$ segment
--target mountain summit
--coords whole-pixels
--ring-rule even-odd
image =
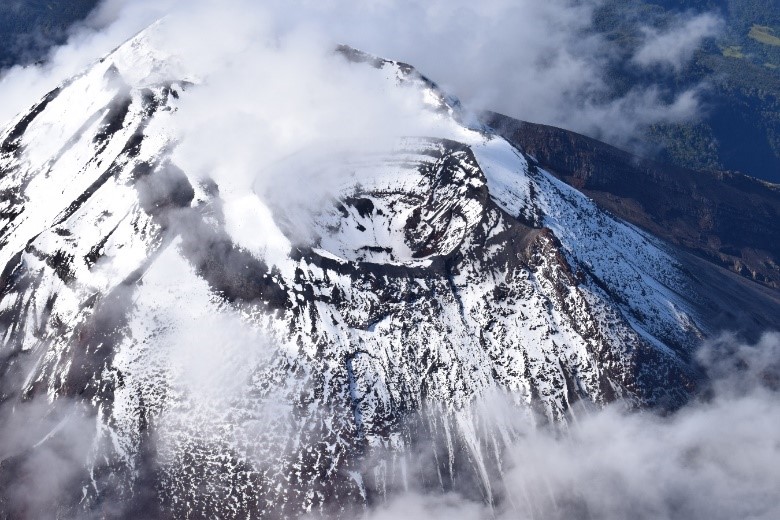
[[[0,132],[0,399],[4,407],[38,411],[35,418],[58,418],[0,463],[0,488],[11,489],[13,479],[39,452],[75,431],[84,446],[56,501],[61,517],[88,511],[110,517],[261,518],[320,512],[345,516],[415,481],[426,487],[465,490],[489,503],[502,493],[492,476],[502,471],[501,448],[513,435],[509,418],[487,426],[471,408],[477,399],[503,395],[512,412],[538,424],[566,424],[578,409],[623,400],[631,406],[673,408],[683,405],[704,377],[692,357],[699,342],[740,322],[734,306],[751,305],[747,335],[771,324],[780,313],[777,292],[707,262],[662,233],[658,235],[620,218],[553,174],[502,127],[474,121],[457,101],[411,67],[340,46],[334,59],[378,77],[389,92],[406,88],[448,131],[432,135],[408,135],[377,149],[331,145],[258,167],[258,178],[240,190],[187,170],[175,161],[179,107],[201,87],[146,31],[49,94]],[[0,505],[4,517],[30,515],[7,498]]]

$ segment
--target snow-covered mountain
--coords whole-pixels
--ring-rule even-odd
[[[341,171],[332,197],[291,199],[264,182],[225,197],[220,185],[182,169],[171,159],[179,103],[200,87],[143,33],[51,93],[0,132],[0,375],[3,407],[42,400],[50,411],[63,402],[89,417],[90,442],[63,516],[90,511],[109,516],[257,518],[321,511],[339,514],[375,501],[412,480],[449,490],[470,485],[487,501],[500,492],[491,476],[502,470],[501,448],[513,434],[509,425],[486,426],[469,405],[477,398],[501,393],[531,422],[565,422],[578,401],[600,406],[621,398],[636,406],[676,407],[687,399],[701,377],[690,355],[702,339],[719,330],[712,311],[732,305],[727,297],[710,289],[711,277],[730,280],[725,272],[701,276],[680,250],[599,208],[592,200],[538,166],[536,160],[483,124],[471,122],[457,101],[406,64],[374,58],[342,46],[341,58],[383,77],[389,88],[412,88],[449,129],[447,135],[401,137],[390,150],[343,153],[327,150],[272,165],[277,170]],[[32,441],[30,450],[3,457],[3,480],[62,429],[62,422]],[[10,502],[0,502],[6,516],[19,514]]]

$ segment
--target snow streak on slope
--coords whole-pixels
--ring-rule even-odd
[[[137,37],[49,96],[0,134],[2,277],[0,281],[0,334],[4,401],[45,395],[49,401],[75,396],[96,410],[95,447],[78,508],[99,507],[108,497],[143,509],[141,489],[152,489],[154,507],[185,517],[258,517],[316,511],[343,513],[355,504],[371,503],[406,483],[414,454],[423,450],[436,461],[421,477],[427,486],[450,489],[469,481],[485,501],[495,495],[490,476],[502,468],[502,449],[511,437],[511,426],[486,429],[467,406],[477,397],[497,391],[510,394],[518,409],[539,421],[563,421],[576,401],[605,404],[621,397],[636,405],[681,405],[698,376],[688,356],[702,334],[694,311],[699,301],[682,270],[659,242],[600,211],[591,201],[538,168],[488,128],[467,128],[458,104],[407,65],[375,59],[343,48],[333,61],[375,74],[386,90],[407,89],[419,98],[430,135],[393,140],[392,146],[343,150],[334,146],[257,167],[251,183],[218,174],[211,178],[175,165],[180,107],[201,88],[179,71],[178,61],[152,45],[156,29]],[[284,175],[310,185],[292,194]]]

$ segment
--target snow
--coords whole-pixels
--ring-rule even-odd
[[[512,428],[491,433],[491,447],[479,441],[484,433],[469,407],[475,397],[498,390],[513,395],[522,407],[535,399],[550,419],[564,421],[573,390],[601,405],[613,397],[604,388],[642,404],[654,395],[622,383],[637,370],[637,351],[648,352],[659,365],[684,372],[679,356],[700,334],[686,276],[661,243],[599,209],[592,201],[543,170],[531,168],[522,152],[485,130],[460,125],[457,103],[414,75],[414,83],[445,123],[437,136],[401,139],[392,150],[319,158],[316,165],[342,172],[326,198],[274,205],[265,184],[225,186],[216,195],[188,176],[196,196],[187,214],[269,268],[238,279],[271,284],[284,302],[273,308],[258,298],[226,298],[197,266],[178,230],[144,211],[133,169],[140,164],[162,165],[175,144],[176,100],[166,99],[162,110],[148,111],[139,88],[148,88],[162,100],[161,78],[176,70],[176,60],[154,46],[154,31],[137,37],[66,86],[24,133],[20,154],[0,154],[0,189],[17,192],[21,201],[3,201],[3,210],[20,210],[17,219],[0,223],[0,260],[5,265],[20,251],[22,284],[10,285],[0,300],[0,312],[15,312],[13,326],[3,331],[1,347],[31,353],[22,391],[40,383],[50,398],[57,399],[73,367],[74,354],[99,309],[123,317],[97,377],[115,385],[112,401],[92,403],[101,410],[98,428],[117,458],[133,470],[143,439],[140,422],[153,418],[160,438],[161,470],[168,497],[196,511],[219,493],[192,495],[205,480],[242,482],[229,507],[239,510],[256,498],[252,477],[316,479],[306,471],[321,471],[329,480],[347,474],[356,494],[366,497],[366,477],[373,473],[385,488],[393,477],[387,461],[368,467],[344,453],[389,453],[402,468],[411,454],[402,414],[417,410],[430,428],[442,433],[445,457],[437,471],[442,482],[453,476],[456,451],[466,448],[488,496],[492,492],[487,467],[501,463],[499,447]],[[106,112],[122,100],[131,102],[121,127],[103,143],[96,139]],[[269,504],[302,501],[301,509],[312,508],[315,494],[297,496],[290,486],[277,485]],[[395,84],[409,79],[399,65],[391,62],[381,73]],[[136,157],[125,149],[133,135],[144,136]],[[188,465],[190,455],[200,462],[197,479]],[[105,79],[113,64],[122,78]],[[219,268],[225,259],[205,257]],[[316,453],[319,467],[306,467]],[[152,167],[152,179],[164,169]]]

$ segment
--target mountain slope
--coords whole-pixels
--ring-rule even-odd
[[[51,413],[66,402],[88,418],[91,445],[80,462],[84,469],[56,501],[61,517],[85,511],[110,511],[109,516],[258,518],[320,511],[343,515],[408,484],[419,453],[436,462],[415,472],[425,487],[468,489],[487,502],[501,493],[493,477],[502,467],[501,448],[513,434],[508,428],[487,428],[469,408],[476,397],[507,393],[519,413],[538,423],[563,422],[577,402],[600,406],[620,398],[635,406],[675,407],[685,402],[701,377],[691,357],[700,340],[718,331],[710,312],[729,304],[689,272],[672,246],[604,211],[584,195],[530,162],[524,151],[482,125],[466,125],[459,104],[409,66],[341,48],[338,54],[358,67],[371,67],[392,88],[412,88],[448,128],[440,135],[402,138],[389,150],[329,150],[272,166],[284,172],[339,170],[334,196],[288,204],[281,186],[258,183],[239,197],[227,196],[218,184],[182,170],[171,160],[179,102],[199,88],[196,80],[176,70],[176,60],[154,45],[147,30],[48,96],[0,133],[0,261],[0,376],[3,407],[42,401]],[[56,427],[0,463],[0,482],[9,482],[32,455],[67,429]],[[17,503],[5,496],[0,505],[5,516],[24,516]]]
[[[572,186],[580,190],[610,212],[662,238],[692,251],[749,279],[775,289],[780,287],[780,227],[776,224],[780,218],[780,187],[735,173],[699,172],[660,164],[639,158],[587,137],[552,127],[517,121],[499,114],[485,114],[485,121],[511,142],[536,158],[542,166]]]

